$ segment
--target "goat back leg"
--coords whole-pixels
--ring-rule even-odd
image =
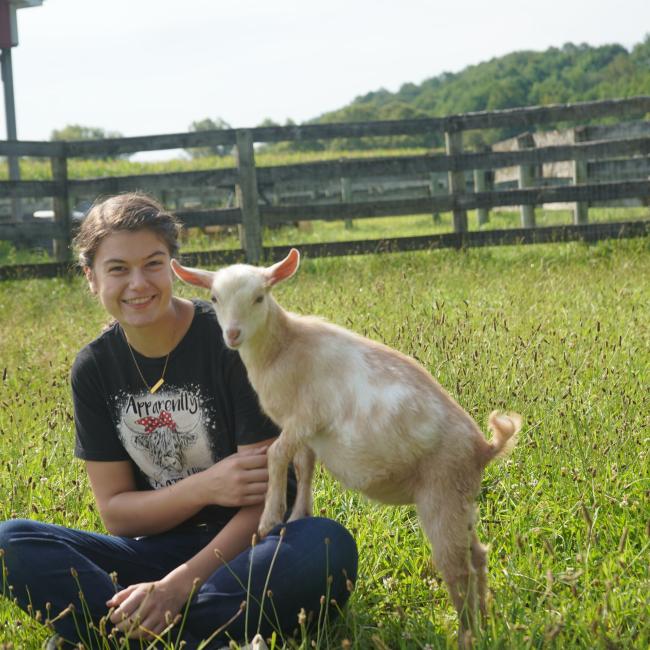
[[[487,557],[488,549],[486,545],[482,544],[478,538],[475,528],[472,528],[470,543],[472,565],[476,574],[477,581],[478,603],[480,613],[484,618],[487,614],[487,607],[486,603],[488,590],[487,581]]]
[[[289,521],[293,521],[305,517],[311,516],[313,507],[312,488],[312,484],[315,462],[315,453],[308,447],[303,445],[298,450],[293,459],[294,467],[296,471],[297,481],[297,489],[296,498]]]
[[[450,597],[459,617],[459,628],[458,641],[460,649],[470,647],[476,630],[477,586],[476,574],[470,558],[470,538],[474,521],[474,506],[462,493],[449,494],[449,489],[442,493],[435,489],[429,489],[416,495],[416,505],[421,524],[432,545],[434,561],[446,584]]]
[[[299,446],[297,440],[294,436],[284,430],[267,451],[267,460],[269,477],[264,509],[259,522],[258,532],[261,537],[265,537],[277,524],[281,523],[287,507],[286,491],[287,487],[287,472],[289,463],[296,453]]]

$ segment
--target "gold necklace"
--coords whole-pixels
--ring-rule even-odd
[[[130,352],[135,366],[143,382],[151,394],[156,393],[164,383],[164,378],[170,356],[172,350],[171,347],[166,357],[161,376],[153,386],[149,386],[148,382],[145,379],[133,352],[125,332],[122,328],[121,328],[125,341]],[[172,346],[174,340],[175,332],[174,328],[172,339]]]

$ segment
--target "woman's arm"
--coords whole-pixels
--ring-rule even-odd
[[[171,585],[182,593],[189,595],[196,581],[199,586],[223,564],[229,562],[252,544],[253,536],[256,532],[263,509],[263,504],[242,508],[213,539],[211,543],[190,559],[169,573],[161,582]]]
[[[130,461],[102,462],[86,461],[86,467],[101,517],[108,531],[114,535],[131,536],[149,535],[164,532],[183,522],[208,505],[240,507],[257,506],[263,503],[267,485],[266,450],[274,439],[270,439],[253,445],[240,446],[237,453],[231,455],[207,469],[162,489],[138,491]]]
[[[223,564],[230,561],[251,545],[253,535],[256,531],[263,508],[263,497],[259,504],[241,508],[208,545],[187,561],[177,567],[159,581],[132,585],[119,592],[107,602],[107,606],[116,608],[111,617],[111,621],[121,630],[132,637],[148,638],[149,632],[160,633],[182,608],[192,593],[198,587]],[[260,449],[260,444],[238,447],[238,454],[248,454]],[[272,441],[261,442],[263,450]]]
[[[192,558],[175,569],[159,581],[132,585],[119,592],[107,602],[107,606],[116,608],[111,617],[111,621],[123,632],[134,638],[147,638],[151,632],[160,633],[182,609],[193,591],[223,564],[231,560],[251,545],[252,537],[256,530],[264,505],[243,507],[215,537],[209,544]]]

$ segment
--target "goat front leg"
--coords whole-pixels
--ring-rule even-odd
[[[295,455],[300,444],[296,436],[285,429],[277,439],[269,448],[267,452],[267,458],[269,478],[264,509],[259,522],[258,531],[260,537],[265,537],[271,529],[281,522],[287,507],[286,493],[287,487],[287,472],[289,463]]]
[[[289,521],[293,521],[302,518],[311,516],[313,507],[312,488],[312,482],[315,463],[315,454],[309,447],[303,445],[298,448],[293,460],[297,479],[297,491],[295,503],[293,507]]]

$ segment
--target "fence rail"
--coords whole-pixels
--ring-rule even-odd
[[[572,160],[578,161],[608,159],[628,155],[650,156],[650,136],[611,141],[611,140],[527,149],[516,151],[465,153],[450,155],[427,154],[416,156],[402,156],[336,160],[257,168],[257,178],[260,185],[273,185],[274,183],[305,179],[320,181],[344,178],[365,178],[373,176],[404,176],[437,172],[469,171],[479,169],[490,169],[520,165],[539,165],[545,163]],[[72,179],[66,184],[70,193],[116,193],[144,186],[153,190],[168,189],[175,186],[184,187],[234,187],[239,181],[238,168],[152,174],[144,174],[76,180]],[[0,198],[9,197],[16,198],[50,196],[63,196],[66,190],[65,184],[52,181],[2,181],[0,185]]]
[[[348,241],[300,245],[301,254],[309,258],[403,252],[449,248],[459,249],[463,248],[508,245],[527,245],[576,241],[595,242],[605,239],[626,239],[650,236],[650,221],[633,221],[620,223],[599,223],[583,225],[567,225],[531,228],[514,228],[506,230],[455,232],[424,236]],[[71,262],[58,262],[4,266],[0,267],[0,281],[9,280],[66,276],[82,271]],[[245,261],[246,257],[244,249],[183,253],[180,262],[194,266],[212,266],[230,264]],[[263,259],[279,260],[289,252],[291,246],[262,247]]]
[[[176,211],[186,226],[239,225],[241,233],[242,252],[226,254],[255,262],[276,250],[262,247],[263,226],[298,220],[333,220],[452,211],[454,232],[431,239],[427,245],[473,245],[484,241],[501,242],[524,241],[514,230],[468,233],[467,210],[479,209],[479,223],[485,222],[489,209],[500,206],[522,206],[522,224],[535,232],[524,237],[525,242],[543,241],[545,229],[535,228],[532,205],[575,202],[574,225],[584,225],[588,220],[588,205],[592,202],[635,199],[646,203],[650,198],[650,122],[637,122],[633,129],[624,123],[603,125],[584,124],[602,118],[644,118],[650,114],[650,96],[624,99],[474,113],[426,119],[223,130],[78,142],[0,142],[0,155],[48,157],[51,161],[52,181],[0,181],[0,199],[53,198],[54,223],[0,223],[0,239],[23,240],[35,237],[54,239],[59,265],[41,265],[42,272],[59,272],[69,262],[72,223],[70,206],[72,196],[96,196],[140,189],[159,194],[178,188],[231,192],[236,198],[236,207]],[[445,135],[446,154],[350,159],[264,167],[255,165],[255,143],[416,134]],[[225,169],[84,179],[68,179],[68,160],[73,157],[110,156],[143,151],[225,145],[234,147],[236,166]],[[530,130],[518,138],[510,150],[466,151],[462,138],[466,130],[502,128],[515,129],[560,122],[575,123],[571,143],[535,146]],[[430,185],[429,195],[392,199],[352,200],[351,180],[384,178],[417,179]],[[343,200],[281,204],[266,200],[266,193],[283,184],[338,183]],[[572,185],[557,185],[554,179],[541,179],[532,172],[543,166],[567,161],[573,165]],[[589,230],[552,231],[586,237],[617,232],[648,234],[645,226],[608,229],[594,223]],[[349,242],[308,247],[312,255],[347,250],[376,249],[378,243]],[[519,169],[517,189],[495,187],[488,174],[510,166]],[[437,193],[434,181],[435,174],[447,176],[444,193]],[[0,269],[0,277],[21,277],[20,269]],[[625,180],[613,180],[607,170],[625,170]],[[406,243],[382,243],[380,249],[397,250]]]

